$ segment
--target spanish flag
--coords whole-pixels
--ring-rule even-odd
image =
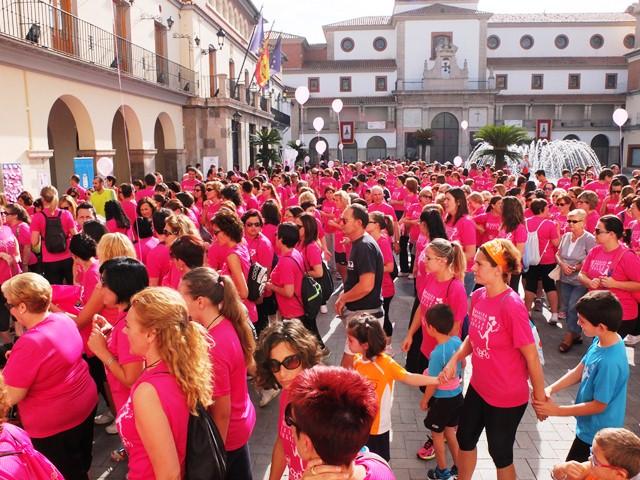
[[[257,85],[262,88],[267,84],[270,78],[270,60],[269,55],[268,40],[265,41],[262,47],[262,52],[260,56],[256,65],[256,69],[255,76]]]

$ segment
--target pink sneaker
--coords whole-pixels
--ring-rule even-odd
[[[421,448],[417,452],[417,457],[423,460],[430,460],[435,458],[435,451],[433,446],[433,442],[430,436]]]

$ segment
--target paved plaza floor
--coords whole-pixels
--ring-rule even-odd
[[[529,406],[518,431],[514,453],[518,479],[548,479],[550,468],[556,463],[564,459],[575,436],[575,418],[552,418],[540,423]],[[435,460],[427,462],[417,459],[416,452],[425,439],[426,431],[423,424],[424,414],[419,407],[420,391],[397,383],[392,416],[391,455],[391,465],[398,480],[425,480],[427,469],[435,466]],[[275,439],[279,403],[276,399],[263,409],[257,408],[257,423],[250,442],[254,479],[258,480],[267,479],[272,447]],[[546,363],[544,367],[546,384],[553,382],[578,362],[588,345],[576,346],[568,354],[560,354],[556,348],[563,334],[560,328],[547,325],[542,316],[548,317],[550,313],[546,310],[535,319],[542,339]],[[110,451],[118,446],[118,436],[108,436],[102,427],[96,427],[92,479],[118,480],[126,478],[126,464],[115,464],[109,457]],[[398,279],[396,283],[396,295],[391,304],[391,318],[395,325],[395,333],[393,338],[394,358],[404,365],[404,355],[398,348],[406,332],[413,300],[412,280]],[[631,370],[627,399],[626,427],[640,435],[640,368],[634,365],[640,361],[640,346],[635,349],[628,348]],[[328,347],[333,353],[328,360],[330,364],[340,363],[345,334],[340,321],[333,316],[330,304],[330,314],[319,316],[318,325]],[[495,469],[488,453],[486,440],[483,436],[479,445],[478,455],[479,459],[474,479],[495,479]],[[575,396],[576,387],[555,396],[558,403],[571,403]]]

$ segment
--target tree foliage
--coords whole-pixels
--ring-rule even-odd
[[[476,140],[485,142],[491,146],[479,151],[479,155],[493,157],[494,161],[494,167],[498,170],[503,169],[506,163],[507,158],[517,162],[521,157],[520,152],[509,150],[509,147],[522,144],[531,141],[526,130],[520,127],[511,125],[487,125],[479,130],[475,136]]]

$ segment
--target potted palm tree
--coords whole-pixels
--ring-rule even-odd
[[[282,140],[280,132],[276,129],[269,129],[265,128],[250,136],[250,146],[256,146],[258,150],[256,156],[257,161],[270,172],[274,164],[280,162],[279,146],[280,147]]]
[[[287,146],[297,151],[296,164],[303,164],[305,156],[307,155],[307,151],[306,151],[304,142],[300,142],[299,140],[292,140],[287,143]]]
[[[521,154],[517,151],[509,150],[510,146],[523,144],[530,140],[526,130],[520,127],[511,125],[503,125],[499,126],[493,125],[487,125],[479,130],[475,136],[476,140],[486,142],[490,146],[478,152],[482,156],[492,157],[495,169],[502,170],[505,166],[507,158],[515,162],[521,158]]]
[[[415,134],[416,142],[420,149],[420,155],[421,159],[426,161],[426,148],[432,144],[433,137],[431,129],[418,129]]]

